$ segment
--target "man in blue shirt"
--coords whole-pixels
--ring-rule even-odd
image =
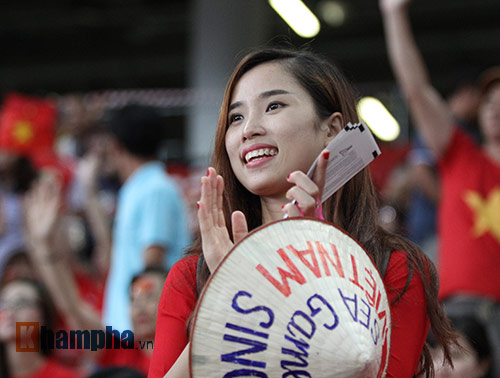
[[[190,240],[186,213],[182,197],[173,181],[166,173],[163,164],[155,159],[165,125],[155,108],[137,105],[129,105],[111,113],[108,122],[109,131],[113,137],[110,145],[109,152],[123,185],[119,191],[116,216],[114,222],[111,262],[105,290],[103,317],[104,324],[120,331],[132,328],[129,314],[129,284],[134,275],[147,267],[158,266],[168,269],[181,257],[183,250],[188,244]]]

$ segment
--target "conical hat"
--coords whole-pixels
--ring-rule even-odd
[[[190,353],[190,370],[192,378],[231,377],[384,377],[389,354],[390,340],[390,309],[383,282],[375,265],[360,244],[344,232],[327,222],[304,218],[293,218],[268,224],[252,232],[229,252],[209,280],[202,294],[195,314]]]

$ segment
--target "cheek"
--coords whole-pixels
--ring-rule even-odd
[[[239,180],[238,174],[239,170],[237,169],[241,166],[240,162],[240,158],[238,149],[239,145],[237,136],[233,133],[227,132],[225,140],[225,146],[227,157],[228,155],[229,162],[233,171]]]
[[[225,148],[228,155],[231,161],[233,160],[234,156],[238,154],[238,151],[237,138],[234,132],[230,132],[229,129],[225,137]]]

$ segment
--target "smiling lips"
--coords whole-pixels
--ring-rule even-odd
[[[267,156],[273,156],[277,154],[278,153],[277,149],[273,148],[260,148],[262,149],[257,149],[246,153],[245,157],[245,161],[248,163],[253,160],[260,159]]]

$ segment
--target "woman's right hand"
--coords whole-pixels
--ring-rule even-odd
[[[238,241],[248,234],[248,229],[246,219],[244,215],[241,211],[235,211],[232,215],[232,229],[234,244],[231,240],[225,221],[223,209],[223,191],[224,185],[223,178],[218,174],[214,168],[210,167],[207,172],[207,176],[202,177],[201,182],[201,198],[198,204],[198,218],[202,241],[202,247],[205,260],[211,273],[212,273],[220,262]]]

